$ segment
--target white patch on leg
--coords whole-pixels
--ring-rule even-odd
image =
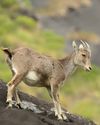
[[[17,69],[13,66],[12,65],[12,70],[13,70],[16,75],[17,73]]]

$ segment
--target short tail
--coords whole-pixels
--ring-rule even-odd
[[[8,49],[10,48],[2,48],[2,51],[6,54],[7,54],[10,59],[12,58],[12,52]]]

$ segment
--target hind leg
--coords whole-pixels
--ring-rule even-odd
[[[15,104],[14,104],[17,108],[21,108],[21,101],[19,97],[18,91],[19,90],[15,88],[14,96],[15,98]]]
[[[16,102],[19,106],[21,103],[21,101],[18,94],[18,90],[16,88],[15,93]]]
[[[8,84],[8,88],[7,97],[7,101],[6,102],[8,103],[8,107],[12,107],[13,103],[13,100],[12,99],[14,95],[15,88],[22,80],[24,75],[22,74],[15,74],[12,79]]]
[[[18,91],[15,87],[14,95],[15,93],[15,97],[16,105],[18,105],[17,108],[21,103],[21,101],[18,94]],[[9,65],[11,69],[12,73],[12,77],[13,75],[14,77],[15,73],[12,69],[10,65]]]

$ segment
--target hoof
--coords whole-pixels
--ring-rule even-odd
[[[7,102],[8,104],[6,108],[9,109],[7,108],[12,108],[13,104],[12,102]]]
[[[14,106],[19,109],[23,109],[21,107],[21,103],[15,103]]]
[[[63,120],[69,121],[66,115],[65,114],[64,112],[61,116],[62,116]]]
[[[12,108],[13,105],[13,101],[11,100],[7,100],[6,103],[8,104],[7,108]]]
[[[11,100],[7,100],[6,103],[8,104],[7,108],[13,108],[11,107],[21,108],[21,105],[15,101]]]
[[[58,114],[58,120],[62,120],[69,121],[66,115],[64,113],[62,114]]]

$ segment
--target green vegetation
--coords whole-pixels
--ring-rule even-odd
[[[13,13],[16,12],[11,10],[17,10],[15,9],[19,7],[18,6],[14,0],[1,0],[0,3],[0,31],[0,47],[7,47],[11,49],[13,49],[17,47],[25,46],[30,47],[37,51],[41,53],[45,53],[54,57],[63,57],[64,53],[63,54],[64,44],[64,39],[53,32],[48,30],[38,29],[38,25],[35,21],[28,17],[20,15],[13,19],[10,17],[15,14]],[[74,74],[72,76],[64,85],[61,90],[60,98],[63,106],[70,111],[74,113],[80,114],[88,118],[90,118],[94,120],[99,123],[100,123],[100,118],[99,120],[100,114],[100,76],[100,68],[95,66],[93,66],[93,71],[88,73],[82,70],[79,70]],[[19,84],[19,89],[23,91],[27,91],[28,94],[39,96],[39,98],[44,98],[50,100],[50,99],[46,90],[42,88],[35,88],[25,87],[27,86],[23,84]],[[4,54],[1,50],[0,53],[0,78],[7,82],[11,79],[11,74],[10,70],[5,62]]]

